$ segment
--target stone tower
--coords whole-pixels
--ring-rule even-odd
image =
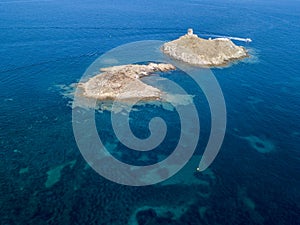
[[[193,29],[191,28],[189,28],[187,32],[188,35],[193,35]]]

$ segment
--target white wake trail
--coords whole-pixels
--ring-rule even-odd
[[[207,36],[218,38],[227,38],[231,40],[234,40],[246,42],[252,42],[252,39],[248,38],[233,37],[229,36],[217,35],[211,35],[207,34]]]

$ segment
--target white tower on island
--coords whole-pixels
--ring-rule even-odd
[[[192,28],[189,28],[187,32],[187,36],[190,37],[198,37],[196,34],[195,35]]]
[[[191,28],[189,28],[187,32],[188,35],[192,36],[193,34],[193,29]]]

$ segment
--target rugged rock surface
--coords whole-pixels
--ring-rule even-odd
[[[204,67],[214,67],[223,66],[233,61],[244,58],[248,56],[247,50],[243,47],[235,45],[230,39],[224,38],[209,39],[209,40],[201,38],[194,34],[193,33],[192,29],[189,29],[187,34],[174,41],[168,42],[163,45],[162,50],[165,54],[175,59],[192,65]]]
[[[108,100],[129,101],[138,99],[149,100],[160,100],[162,95],[162,91],[141,81],[141,77],[150,75],[155,72],[165,72],[177,69],[173,65],[169,64],[159,64],[151,63],[148,65],[126,65],[103,68],[101,70],[102,73],[91,78],[87,82],[79,83],[78,87],[82,89],[82,94],[84,97],[91,98],[99,100]]]

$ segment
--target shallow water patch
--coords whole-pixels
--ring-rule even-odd
[[[268,153],[273,152],[276,148],[274,143],[270,140],[265,138],[261,138],[256,136],[249,136],[245,137],[241,137],[241,138],[246,140],[252,148],[254,148],[257,152],[265,154]]]
[[[74,161],[68,162],[66,163],[58,166],[48,171],[47,174],[48,175],[47,180],[45,183],[45,187],[48,188],[52,187],[55,184],[60,181],[61,176],[61,172],[66,166],[70,166],[72,169],[76,162],[76,160],[72,160]]]

